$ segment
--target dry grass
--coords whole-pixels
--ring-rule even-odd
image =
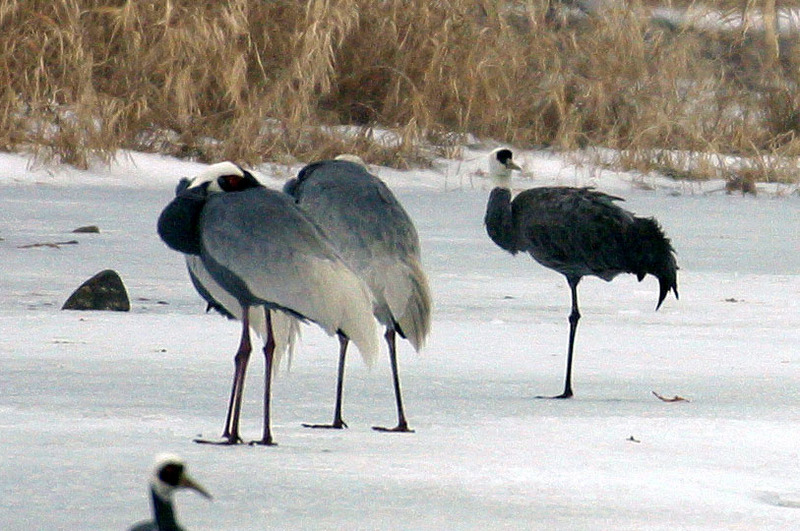
[[[109,160],[119,148],[156,151],[208,161],[226,158],[244,162],[308,160],[347,151],[359,153],[369,162],[404,167],[423,164],[430,154],[453,149],[466,134],[525,147],[545,145],[560,149],[600,146],[619,150],[618,166],[679,171],[687,161],[668,161],[662,152],[744,156],[765,173],[758,180],[794,178],[792,168],[778,174],[760,161],[793,158],[800,154],[800,97],[797,88],[800,69],[792,41],[783,42],[778,64],[768,61],[768,47],[758,32],[714,32],[654,22],[644,3],[634,1],[578,19],[554,16],[553,1],[389,0],[366,2],[347,0],[193,2],[188,0],[3,0],[0,9],[0,149],[29,150],[44,158],[84,167],[93,159]],[[392,131],[392,136],[374,134],[376,129]],[[345,135],[335,126],[350,126]],[[716,2],[728,10],[732,3]]]

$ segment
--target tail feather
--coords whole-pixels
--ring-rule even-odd
[[[406,285],[400,289],[405,295],[401,298],[391,296],[391,293],[387,293],[387,300],[399,333],[408,340],[417,352],[421,349],[430,330],[431,313],[432,305],[430,290],[426,276],[417,260],[411,260],[404,264]]]
[[[371,366],[376,359],[379,349],[376,321],[373,316],[373,298],[368,286],[343,264],[326,260],[318,260],[311,263],[310,275],[306,280],[319,288],[311,292],[313,300],[307,301],[309,308],[303,313],[322,327],[328,334],[342,333],[355,343],[366,363]]]
[[[630,247],[633,251],[630,257],[633,267],[633,271],[640,281],[647,274],[653,274],[659,281],[659,297],[656,308],[658,310],[669,292],[672,291],[678,300],[677,275],[678,267],[675,256],[675,252],[671,244],[670,239],[666,237],[658,222],[652,218],[636,218],[632,236],[636,243]]]
[[[294,348],[300,336],[300,320],[282,311],[272,309],[271,314],[272,333],[275,343],[273,371],[278,370],[284,357],[286,357],[290,368],[294,352]],[[262,340],[266,340],[266,327],[265,310],[263,306],[254,306],[249,309],[249,320],[250,326]]]

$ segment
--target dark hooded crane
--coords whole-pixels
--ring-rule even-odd
[[[397,408],[398,424],[393,428],[374,427],[379,431],[410,432],[404,412],[398,370],[396,347],[396,335],[407,339],[417,352],[421,347],[430,329],[431,299],[427,278],[421,267],[419,238],[411,219],[386,185],[368,171],[362,163],[346,160],[329,160],[310,164],[302,169],[296,179],[287,182],[283,190],[294,197],[299,205],[316,224],[322,228],[347,265],[364,280],[371,290],[374,298],[373,312],[378,321],[385,327],[385,338],[388,345]],[[311,427],[342,428],[346,426],[342,419],[342,395],[347,343],[346,338],[341,342],[334,418],[332,424],[306,425]]]
[[[491,191],[486,210],[485,221],[487,233],[498,246],[512,254],[527,252],[539,263],[564,275],[571,290],[572,309],[569,318],[570,327],[565,385],[563,393],[551,398],[568,398],[573,396],[571,376],[575,335],[580,315],[578,305],[577,288],[582,276],[593,275],[609,282],[620,273],[634,273],[640,281],[649,273],[659,280],[660,291],[656,311],[660,306],[671,289],[678,298],[677,281],[677,266],[673,248],[655,219],[638,217],[614,204],[622,199],[588,188],[558,187],[539,187],[520,192],[512,201],[510,187],[511,171],[521,169],[514,163],[511,150],[500,148],[489,153],[489,173],[498,185]]]
[[[294,203],[290,196],[264,187],[248,172],[229,161],[213,165],[195,179],[163,210],[158,223],[158,232],[164,242],[173,249],[186,254],[199,256],[205,269],[217,284],[237,301],[241,309],[242,333],[239,348],[235,357],[235,372],[225,427],[220,444],[236,444],[240,442],[239,423],[245,374],[251,350],[249,317],[251,308],[264,307],[266,321],[264,409],[263,437],[253,444],[273,445],[270,427],[270,394],[275,343],[270,314],[274,311],[281,311],[296,319],[314,322],[331,335],[338,334],[354,341],[367,362],[374,360],[378,351],[377,331],[372,314],[372,297],[367,286],[346,266],[322,233]]]
[[[153,520],[139,523],[130,528],[130,531],[180,531],[184,529],[178,525],[173,504],[173,493],[179,489],[190,489],[211,500],[211,495],[198,483],[193,480],[188,474],[184,463],[179,457],[171,454],[162,454],[157,457],[150,480],[150,491],[153,514]]]

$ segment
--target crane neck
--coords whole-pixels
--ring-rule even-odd
[[[493,170],[491,177],[494,186],[510,190],[511,188],[511,174],[512,170],[508,168],[504,167],[500,167]]]
[[[178,525],[176,518],[172,502],[170,496],[163,497],[157,492],[155,488],[151,488],[151,499],[153,508],[154,520],[159,530],[180,531],[183,529]]]
[[[511,200],[511,193],[509,188],[498,186],[492,190],[488,201],[484,221],[487,233],[496,244],[503,249],[513,254],[519,251],[517,244],[516,231],[513,220],[513,216]]]
[[[185,254],[200,255],[201,247],[199,235],[197,228],[202,211],[207,199],[205,189],[191,188],[179,193],[165,208],[160,215],[158,220],[157,229],[160,237],[169,247]]]

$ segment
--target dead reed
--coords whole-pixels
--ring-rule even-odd
[[[735,155],[754,161],[793,159],[800,153],[800,100],[794,39],[782,39],[775,63],[761,33],[704,29],[654,18],[650,2],[634,1],[586,14],[570,13],[553,1],[445,0],[343,0],[194,2],[189,0],[4,0],[0,5],[0,149],[32,151],[37,157],[86,167],[93,159],[108,160],[120,149],[149,150],[208,161],[226,158],[244,162],[310,160],[346,151],[359,153],[370,162],[401,167],[418,165],[470,135],[525,147],[544,146],[565,149],[599,146],[619,150],[618,165],[647,171],[666,167],[664,153]],[[768,164],[746,163],[748,173],[765,168],[758,180],[791,179],[791,169],[777,177]]]

